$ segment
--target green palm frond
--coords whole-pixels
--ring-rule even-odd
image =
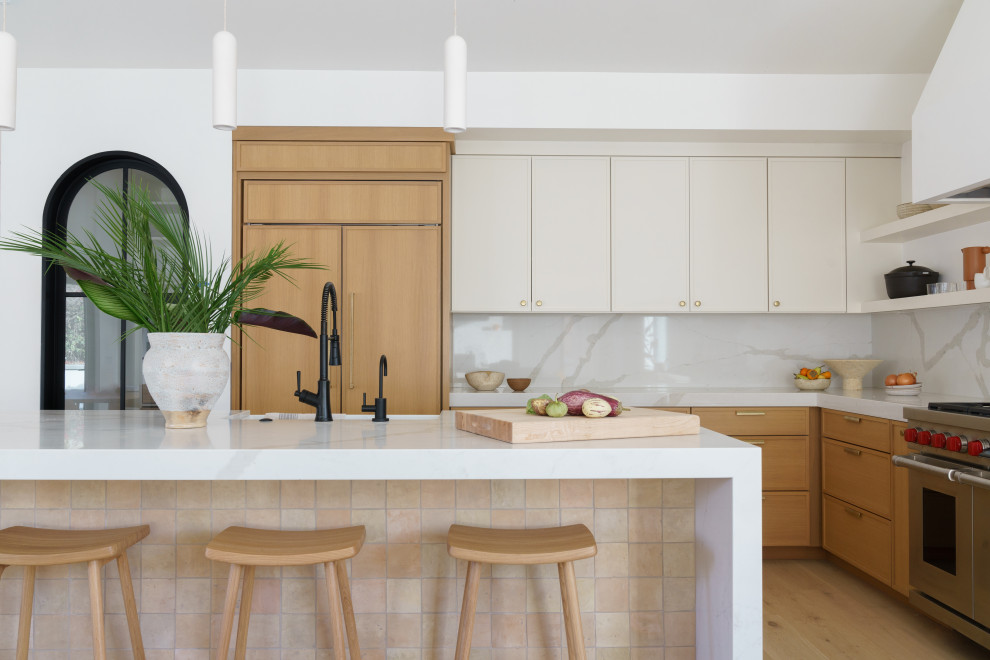
[[[241,321],[241,312],[251,309],[249,303],[263,293],[266,283],[276,276],[293,282],[289,271],[297,269],[321,269],[325,266],[291,256],[289,248],[281,242],[263,253],[250,255],[234,263],[225,255],[215,262],[209,241],[193,230],[182,213],[171,211],[152,199],[147,188],[133,186],[125,194],[93,180],[91,184],[104,196],[95,213],[95,224],[105,236],[101,241],[88,229],[78,236],[68,232],[63,237],[54,232],[30,230],[15,232],[0,240],[0,249],[17,251],[40,256],[65,269],[97,307],[111,316],[127,320],[152,332],[197,332],[224,333],[232,325],[253,324],[279,328],[288,315],[280,311],[277,318],[268,319],[262,314],[249,314]]]

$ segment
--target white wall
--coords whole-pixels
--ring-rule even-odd
[[[143,70],[23,69],[18,72],[18,127],[0,139],[0,232],[24,226],[39,228],[43,207],[52,185],[67,168],[88,155],[109,150],[132,150],[160,163],[174,175],[187,196],[192,222],[207,234],[217,250],[230,251],[231,136],[210,128],[210,71],[201,70]],[[761,76],[747,75],[476,73],[469,76],[468,119],[471,126],[494,128],[535,128],[847,131],[906,131],[910,126],[910,115],[926,76]],[[240,75],[240,125],[300,125],[437,126],[441,124],[442,75],[436,72],[243,71]],[[36,259],[0,252],[0,305],[6,317],[0,328],[0,346],[4,347],[0,384],[0,410],[38,408],[40,385],[40,266]]]

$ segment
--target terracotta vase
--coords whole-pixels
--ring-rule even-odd
[[[966,284],[966,288],[970,290],[975,288],[974,281],[975,274],[984,270],[986,266],[986,256],[990,251],[990,247],[981,246],[961,248],[963,255],[964,277]]]
[[[205,426],[210,411],[225,387],[230,374],[230,360],[223,348],[225,335],[217,333],[148,333],[150,348],[144,357],[143,372],[147,388],[166,419],[166,428],[196,428]]]

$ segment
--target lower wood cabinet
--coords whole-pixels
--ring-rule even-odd
[[[876,579],[906,595],[908,591],[907,576],[907,487],[905,471],[896,469],[891,462],[891,453],[905,453],[903,437],[904,424],[884,419],[829,410],[822,410],[822,425],[823,548]]]
[[[763,496],[763,546],[799,547],[818,546],[820,538],[819,526],[818,445],[810,440],[817,435],[817,415],[813,418],[808,408],[782,407],[756,408],[692,408],[692,413],[699,416],[702,426],[760,447],[762,452]]]

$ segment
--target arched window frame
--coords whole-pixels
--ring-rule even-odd
[[[124,151],[109,151],[92,155],[79,161],[66,170],[56,182],[49,194],[44,207],[42,223],[43,230],[65,236],[69,210],[77,194],[92,178],[109,171],[123,169],[123,193],[127,195],[128,170],[136,170],[152,175],[168,187],[175,198],[185,218],[189,217],[187,201],[177,181],[162,165],[140,154]],[[49,268],[50,260],[42,260],[42,318],[41,409],[65,409],[65,342],[66,298],[82,296],[82,293],[66,293],[66,274],[61,267]],[[120,364],[121,376],[120,409],[125,407],[126,356],[125,345],[120,342],[121,357]],[[121,334],[125,329],[125,322],[121,321]]]

